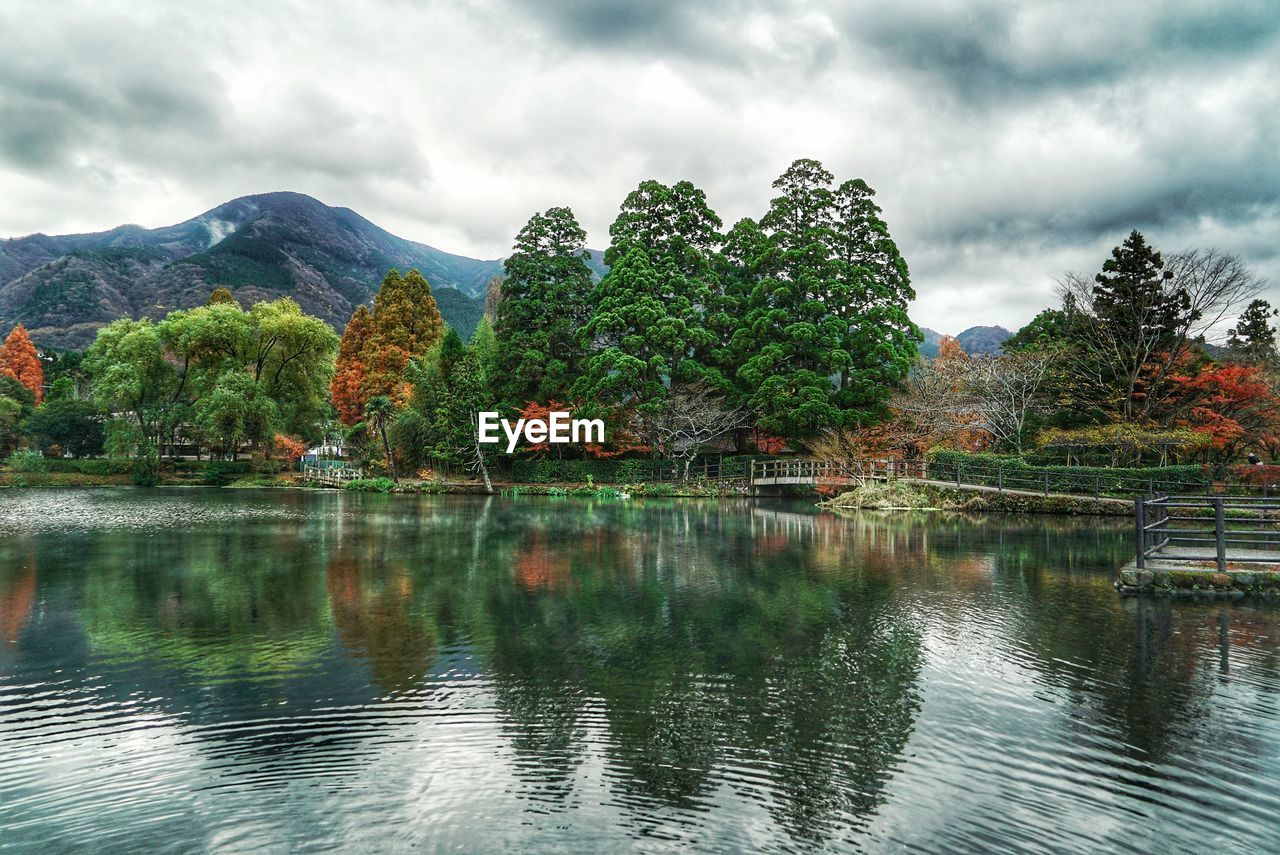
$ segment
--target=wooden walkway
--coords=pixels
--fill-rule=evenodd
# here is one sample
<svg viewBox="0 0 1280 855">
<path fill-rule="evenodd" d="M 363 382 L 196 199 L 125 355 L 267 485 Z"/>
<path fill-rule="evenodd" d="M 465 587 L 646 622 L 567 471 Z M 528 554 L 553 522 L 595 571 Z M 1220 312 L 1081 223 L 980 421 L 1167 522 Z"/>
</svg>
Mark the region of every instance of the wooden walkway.
<svg viewBox="0 0 1280 855">
<path fill-rule="evenodd" d="M 363 472 L 357 468 L 345 465 L 338 467 L 324 467 L 309 465 L 303 468 L 304 479 L 316 482 L 322 486 L 342 488 L 348 482 L 365 477 Z"/>
</svg>

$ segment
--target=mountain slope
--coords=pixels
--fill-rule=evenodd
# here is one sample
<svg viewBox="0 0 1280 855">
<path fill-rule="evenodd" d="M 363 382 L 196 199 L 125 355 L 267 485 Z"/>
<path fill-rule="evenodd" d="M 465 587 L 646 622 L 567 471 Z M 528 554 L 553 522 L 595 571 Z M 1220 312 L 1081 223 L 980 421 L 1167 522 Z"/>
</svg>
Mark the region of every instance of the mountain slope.
<svg viewBox="0 0 1280 855">
<path fill-rule="evenodd" d="M 967 329 L 955 336 L 962 349 L 969 355 L 999 355 L 1004 342 L 1014 334 L 1000 326 L 976 326 Z M 931 359 L 937 356 L 943 334 L 927 328 L 921 328 L 926 340 L 920 345 L 920 354 Z"/>
<path fill-rule="evenodd" d="M 0 242 L 0 325 L 22 321 L 41 345 L 59 348 L 82 347 L 91 341 L 97 328 L 119 317 L 160 316 L 171 310 L 202 304 L 214 287 L 228 286 L 242 304 L 287 295 L 340 330 L 357 304 L 370 300 L 383 276 L 391 267 L 420 269 L 431 284 L 447 322 L 468 333 L 474 326 L 486 282 L 501 271 L 501 260 L 476 260 L 394 236 L 349 209 L 329 207 L 310 197 L 294 193 L 271 193 L 236 199 L 177 225 L 158 229 L 124 226 L 101 233 L 61 236 L 36 235 Z"/>
</svg>

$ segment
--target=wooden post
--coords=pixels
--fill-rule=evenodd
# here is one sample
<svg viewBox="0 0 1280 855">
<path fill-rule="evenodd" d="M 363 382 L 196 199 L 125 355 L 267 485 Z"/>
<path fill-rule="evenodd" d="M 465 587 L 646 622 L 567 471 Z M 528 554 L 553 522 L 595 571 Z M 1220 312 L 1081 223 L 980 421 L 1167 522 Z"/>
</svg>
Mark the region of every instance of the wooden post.
<svg viewBox="0 0 1280 855">
<path fill-rule="evenodd" d="M 1224 498 L 1215 496 L 1214 500 L 1215 518 L 1215 531 L 1217 568 L 1219 573 L 1226 573 L 1225 515 Z"/>
<path fill-rule="evenodd" d="M 1003 469 L 998 464 L 997 468 L 998 484 L 998 492 L 1003 492 Z"/>
<path fill-rule="evenodd" d="M 1145 498 L 1138 494 L 1135 498 L 1135 511 L 1137 546 L 1136 568 L 1141 569 L 1145 568 L 1146 550 L 1145 510 Z"/>
<path fill-rule="evenodd" d="M 1094 492 L 1095 498 L 1100 497 L 1101 487 L 1101 478 L 1100 474 L 1095 473 L 1095 490 Z"/>
<path fill-rule="evenodd" d="M 1049 473 L 1047 469 L 1044 473 L 1043 483 L 1044 482 L 1043 492 L 1046 498 L 1049 494 Z"/>
</svg>

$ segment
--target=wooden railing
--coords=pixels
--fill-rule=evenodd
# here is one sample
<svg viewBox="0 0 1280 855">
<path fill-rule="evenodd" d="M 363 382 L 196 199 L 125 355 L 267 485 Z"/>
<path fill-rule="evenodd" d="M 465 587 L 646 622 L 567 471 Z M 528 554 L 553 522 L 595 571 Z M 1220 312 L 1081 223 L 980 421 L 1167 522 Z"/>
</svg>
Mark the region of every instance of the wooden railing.
<svg viewBox="0 0 1280 855">
<path fill-rule="evenodd" d="M 343 487 L 348 482 L 365 477 L 360 469 L 346 465 L 331 467 L 308 464 L 303 467 L 303 476 L 305 480 L 316 482 L 323 486 L 334 487 Z"/>
<path fill-rule="evenodd" d="M 1280 564 L 1280 502 L 1272 498 L 1233 496 L 1171 496 L 1162 494 L 1154 497 L 1138 496 L 1135 500 L 1137 547 L 1136 566 L 1141 570 L 1149 560 L 1176 560 L 1180 562 L 1213 562 L 1219 572 L 1226 572 L 1230 563 Z"/>
</svg>

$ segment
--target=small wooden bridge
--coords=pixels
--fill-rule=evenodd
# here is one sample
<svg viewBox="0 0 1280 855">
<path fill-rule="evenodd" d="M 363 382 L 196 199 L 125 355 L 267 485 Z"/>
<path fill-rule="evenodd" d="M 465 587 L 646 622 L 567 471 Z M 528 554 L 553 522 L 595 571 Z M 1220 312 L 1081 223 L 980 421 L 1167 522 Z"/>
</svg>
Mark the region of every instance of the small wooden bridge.
<svg viewBox="0 0 1280 855">
<path fill-rule="evenodd" d="M 348 465 L 336 466 L 319 466 L 310 464 L 303 467 L 303 476 L 305 480 L 316 482 L 322 486 L 343 488 L 347 482 L 365 477 L 362 470 Z"/>
<path fill-rule="evenodd" d="M 793 485 L 815 485 L 824 484 L 841 485 L 870 480 L 890 480 L 907 478 L 924 480 L 924 461 L 915 461 L 868 459 L 838 462 L 800 458 L 792 459 L 762 460 L 752 461 L 748 485 L 754 490 L 759 487 Z"/>
</svg>

